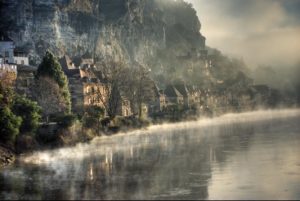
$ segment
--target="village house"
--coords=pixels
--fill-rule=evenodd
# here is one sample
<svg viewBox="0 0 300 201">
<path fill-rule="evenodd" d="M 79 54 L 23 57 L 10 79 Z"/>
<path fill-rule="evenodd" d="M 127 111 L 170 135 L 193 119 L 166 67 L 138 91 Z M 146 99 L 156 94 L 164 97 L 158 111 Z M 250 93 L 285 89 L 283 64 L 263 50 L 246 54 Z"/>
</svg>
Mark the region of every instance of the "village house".
<svg viewBox="0 0 300 201">
<path fill-rule="evenodd" d="M 153 83 L 153 87 L 154 97 L 153 101 L 150 102 L 148 108 L 148 113 L 151 114 L 162 112 L 163 110 L 166 106 L 166 96 L 164 92 L 164 90 L 160 90 L 154 82 Z"/>
<path fill-rule="evenodd" d="M 0 64 L 8 64 L 25 65 L 29 65 L 29 61 L 28 56 L 24 53 L 26 52 L 16 49 L 13 40 L 6 36 L 2 35 L 0 35 Z"/>
<path fill-rule="evenodd" d="M 186 108 L 190 108 L 192 105 L 194 101 L 193 102 L 194 97 L 192 95 L 189 91 L 186 85 L 184 84 L 176 84 L 178 85 L 174 85 L 175 89 L 177 89 L 183 97 L 184 101 L 184 105 Z"/>
<path fill-rule="evenodd" d="M 184 96 L 172 85 L 168 85 L 165 90 L 164 92 L 166 96 L 166 105 L 168 106 L 175 105 L 179 105 L 183 106 L 184 104 Z"/>
<path fill-rule="evenodd" d="M 80 68 L 87 67 L 93 67 L 95 63 L 93 58 L 91 54 L 87 53 L 85 53 L 85 54 L 79 57 L 74 58 L 74 65 L 79 68 L 80 66 Z"/>
<path fill-rule="evenodd" d="M 15 48 L 13 40 L 6 36 L 2 35 L 0 35 L 0 58 L 1 64 L 13 64 L 14 62 L 14 48 Z"/>
<path fill-rule="evenodd" d="M 198 87 L 194 86 L 187 85 L 187 87 L 190 97 L 191 97 L 190 100 L 191 105 L 198 106 L 200 106 L 201 98 L 201 91 Z"/>
<path fill-rule="evenodd" d="M 14 63 L 18 65 L 24 65 L 28 66 L 29 65 L 29 61 L 28 57 L 24 51 L 18 50 L 15 49 L 14 52 Z"/>
<path fill-rule="evenodd" d="M 83 114 L 86 107 L 93 106 L 97 106 L 101 107 L 105 109 L 104 103 L 107 103 L 108 101 L 107 83 L 100 77 L 96 76 L 93 70 L 94 64 L 92 63 L 92 59 L 87 58 L 80 60 L 78 68 L 67 55 L 66 55 L 59 60 L 59 61 L 69 81 L 69 88 L 72 100 L 72 110 L 77 113 Z M 128 116 L 132 115 L 131 107 L 130 102 L 124 95 L 119 94 L 116 111 L 117 115 L 122 116 Z M 108 111 L 105 111 L 106 116 Z"/>
<path fill-rule="evenodd" d="M 83 114 L 85 107 L 92 106 L 98 106 L 104 108 L 103 101 L 107 100 L 104 84 L 96 77 L 91 68 L 87 67 L 76 67 L 70 58 L 66 55 L 59 60 L 63 70 L 67 77 L 69 81 L 69 88 L 71 96 L 72 106 L 72 110 L 80 114 Z"/>
</svg>

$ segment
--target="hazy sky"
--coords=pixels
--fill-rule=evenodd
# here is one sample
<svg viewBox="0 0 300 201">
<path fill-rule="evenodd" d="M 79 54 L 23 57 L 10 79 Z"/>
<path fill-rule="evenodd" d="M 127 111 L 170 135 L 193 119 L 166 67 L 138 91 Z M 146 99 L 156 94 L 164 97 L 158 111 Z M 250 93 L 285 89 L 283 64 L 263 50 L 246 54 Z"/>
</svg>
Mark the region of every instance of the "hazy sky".
<svg viewBox="0 0 300 201">
<path fill-rule="evenodd" d="M 229 55 L 233 56 L 241 57 L 251 66 L 272 64 L 273 65 L 280 65 L 293 64 L 300 60 L 300 0 L 185 0 L 192 3 L 197 11 L 202 27 L 201 32 L 207 39 L 207 45 L 216 48 Z"/>
</svg>

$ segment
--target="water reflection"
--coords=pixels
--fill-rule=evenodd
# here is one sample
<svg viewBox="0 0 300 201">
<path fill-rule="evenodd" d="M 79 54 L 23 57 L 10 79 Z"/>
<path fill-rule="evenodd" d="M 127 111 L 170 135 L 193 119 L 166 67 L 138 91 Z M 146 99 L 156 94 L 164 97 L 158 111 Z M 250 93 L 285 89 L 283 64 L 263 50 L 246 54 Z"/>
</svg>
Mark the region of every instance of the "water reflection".
<svg viewBox="0 0 300 201">
<path fill-rule="evenodd" d="M 255 121 L 257 113 L 248 114 L 237 116 L 228 115 L 219 119 L 180 124 L 176 126 L 156 126 L 151 129 L 113 137 L 97 139 L 89 144 L 81 144 L 74 148 L 68 148 L 50 152 L 43 152 L 21 158 L 14 167 L 3 170 L 0 174 L 0 199 L 142 199 L 245 199 L 249 198 L 268 199 L 277 199 L 279 194 L 281 199 L 293 199 L 300 198 L 298 187 L 300 183 L 300 156 L 300 127 L 298 126 L 300 111 L 289 112 L 265 113 L 264 119 L 260 116 L 260 121 Z M 284 115 L 284 118 L 274 118 L 279 115 Z"/>
</svg>

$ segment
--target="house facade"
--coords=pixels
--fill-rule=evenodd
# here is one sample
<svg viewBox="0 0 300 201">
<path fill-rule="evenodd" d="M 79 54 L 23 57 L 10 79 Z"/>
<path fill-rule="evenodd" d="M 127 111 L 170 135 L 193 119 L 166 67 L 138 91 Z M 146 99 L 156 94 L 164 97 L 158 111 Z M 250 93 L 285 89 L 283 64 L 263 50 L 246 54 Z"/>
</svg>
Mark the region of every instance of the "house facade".
<svg viewBox="0 0 300 201">
<path fill-rule="evenodd" d="M 166 106 L 176 105 L 180 105 L 183 106 L 184 104 L 184 96 L 172 85 L 168 85 L 165 90 L 164 92 L 166 96 Z"/>
<path fill-rule="evenodd" d="M 14 54 L 14 63 L 18 65 L 24 65 L 28 66 L 29 64 L 29 59 L 27 55 L 26 56 L 25 52 L 20 51 L 16 51 L 15 49 Z"/>
<path fill-rule="evenodd" d="M 108 100 L 108 95 L 106 89 L 105 84 L 98 79 L 93 72 L 91 68 L 87 66 L 77 67 L 67 55 L 59 60 L 63 70 L 67 77 L 69 81 L 69 88 L 71 96 L 72 102 L 72 110 L 77 113 L 82 114 L 84 113 L 86 107 L 93 106 L 97 106 L 102 107 L 104 110 L 105 108 L 103 103 Z"/>
<path fill-rule="evenodd" d="M 15 48 L 13 40 L 12 40 L 8 37 L 1 35 L 0 38 L 0 53 L 1 63 L 4 64 L 13 64 L 14 62 L 14 48 Z"/>
</svg>

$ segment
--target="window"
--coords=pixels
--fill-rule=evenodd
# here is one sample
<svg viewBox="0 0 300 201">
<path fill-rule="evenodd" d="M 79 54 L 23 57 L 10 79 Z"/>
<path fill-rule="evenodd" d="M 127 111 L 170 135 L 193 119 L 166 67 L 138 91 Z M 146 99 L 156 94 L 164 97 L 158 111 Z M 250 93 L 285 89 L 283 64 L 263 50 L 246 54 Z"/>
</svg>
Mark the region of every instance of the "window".
<svg viewBox="0 0 300 201">
<path fill-rule="evenodd" d="M 24 65 L 25 64 L 24 60 L 21 60 L 21 64 Z"/>
<path fill-rule="evenodd" d="M 5 51 L 5 57 L 9 57 L 9 52 L 7 51 Z"/>
</svg>

